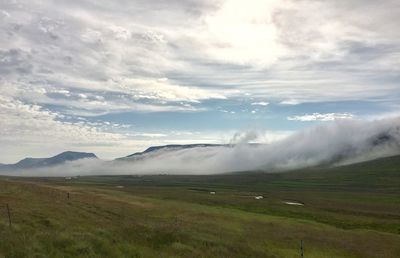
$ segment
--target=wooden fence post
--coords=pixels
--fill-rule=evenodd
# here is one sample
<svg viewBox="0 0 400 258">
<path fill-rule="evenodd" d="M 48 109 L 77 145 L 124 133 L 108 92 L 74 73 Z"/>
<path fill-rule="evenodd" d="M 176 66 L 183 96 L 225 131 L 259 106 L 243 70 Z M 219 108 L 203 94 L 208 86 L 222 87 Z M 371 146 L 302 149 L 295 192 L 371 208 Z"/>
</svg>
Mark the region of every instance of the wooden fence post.
<svg viewBox="0 0 400 258">
<path fill-rule="evenodd" d="M 300 257 L 303 258 L 304 258 L 304 253 L 303 240 L 301 240 L 300 247 Z"/>
<path fill-rule="evenodd" d="M 9 205 L 10 204 L 6 204 L 7 211 L 9 222 L 9 227 L 11 228 L 12 225 L 11 216 Z"/>
</svg>

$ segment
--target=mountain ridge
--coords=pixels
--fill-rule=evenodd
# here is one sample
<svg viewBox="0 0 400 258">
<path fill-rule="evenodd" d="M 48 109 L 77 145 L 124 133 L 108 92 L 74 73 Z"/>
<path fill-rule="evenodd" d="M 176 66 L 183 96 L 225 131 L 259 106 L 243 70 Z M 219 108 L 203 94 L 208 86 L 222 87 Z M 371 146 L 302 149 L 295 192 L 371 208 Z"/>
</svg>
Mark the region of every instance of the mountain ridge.
<svg viewBox="0 0 400 258">
<path fill-rule="evenodd" d="M 163 145 L 151 146 L 146 149 L 143 151 L 134 153 L 123 157 L 117 158 L 114 160 L 124 160 L 135 157 L 141 156 L 146 154 L 164 149 L 175 150 L 187 149 L 201 147 L 224 147 L 231 146 L 228 144 L 170 144 L 166 145 Z"/>
<path fill-rule="evenodd" d="M 89 158 L 98 159 L 98 157 L 93 153 L 83 152 L 65 151 L 54 156 L 46 158 L 34 158 L 28 157 L 21 160 L 16 163 L 12 164 L 0 164 L 0 169 L 5 170 L 7 169 L 12 170 L 22 169 L 37 168 L 43 167 L 60 165 L 68 161 L 73 161 L 81 159 L 85 159 Z"/>
</svg>

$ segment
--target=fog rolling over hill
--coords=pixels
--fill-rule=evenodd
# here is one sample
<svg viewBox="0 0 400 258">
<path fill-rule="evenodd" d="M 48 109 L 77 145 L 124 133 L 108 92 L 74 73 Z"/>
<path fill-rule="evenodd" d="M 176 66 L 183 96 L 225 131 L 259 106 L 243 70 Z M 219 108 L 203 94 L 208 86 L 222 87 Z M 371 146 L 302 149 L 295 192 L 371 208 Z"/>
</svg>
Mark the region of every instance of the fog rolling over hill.
<svg viewBox="0 0 400 258">
<path fill-rule="evenodd" d="M 205 144 L 195 145 L 172 145 L 152 147 L 143 152 L 134 154 L 111 161 L 97 160 L 94 154 L 86 154 L 68 155 L 64 153 L 48 159 L 40 159 L 24 160 L 12 166 L 17 169 L 11 173 L 15 175 L 40 176 L 89 175 L 138 174 L 213 174 L 240 171 L 259 170 L 267 172 L 280 172 L 300 168 L 315 166 L 333 166 L 353 163 L 400 154 L 400 118 L 394 118 L 367 122 L 351 120 L 337 121 L 321 125 L 295 133 L 283 140 L 267 144 L 256 144 L 240 143 L 233 145 L 211 145 Z"/>
</svg>

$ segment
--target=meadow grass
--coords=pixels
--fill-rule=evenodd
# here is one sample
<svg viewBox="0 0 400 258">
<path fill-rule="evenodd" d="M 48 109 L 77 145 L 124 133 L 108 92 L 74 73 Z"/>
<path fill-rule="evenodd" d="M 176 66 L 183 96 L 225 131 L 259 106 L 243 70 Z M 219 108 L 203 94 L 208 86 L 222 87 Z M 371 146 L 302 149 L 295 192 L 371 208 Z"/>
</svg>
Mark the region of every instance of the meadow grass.
<svg viewBox="0 0 400 258">
<path fill-rule="evenodd" d="M 119 190 L 99 187 L 63 186 L 41 183 L 0 181 L 0 202 L 10 204 L 13 223 L 9 229 L 5 215 L 0 222 L 0 256 L 7 257 L 298 257 L 300 239 L 306 243 L 306 257 L 398 257 L 400 235 L 377 230 L 357 229 L 345 229 L 307 219 L 288 217 L 283 214 L 269 215 L 267 211 L 254 211 L 230 205 L 218 205 L 233 196 L 231 192 L 217 202 L 206 192 L 199 193 L 212 200 L 208 202 L 198 201 L 198 192 L 187 190 L 186 197 L 192 196 L 195 201 L 191 202 L 186 199 L 172 198 L 171 193 L 184 194 L 182 189 L 160 188 L 151 195 L 132 189 Z M 164 194 L 169 198 L 157 198 Z M 69 191 L 71 199 L 66 199 Z M 256 204 L 258 200 L 250 200 Z M 216 192 L 221 196 L 225 193 Z"/>
<path fill-rule="evenodd" d="M 360 165 L 345 168 L 306 170 L 283 174 L 240 173 L 228 175 L 206 176 L 125 176 L 81 177 L 71 180 L 60 178 L 0 178 L 0 257 L 247 257 L 299 257 L 300 240 L 304 241 L 305 257 L 315 258 L 326 257 L 400 257 L 400 195 L 393 182 L 398 182 L 399 174 L 393 165 L 380 167 L 379 171 L 371 164 L 365 168 Z M 12 228 L 8 224 L 6 203 L 11 208 Z M 301 202 L 305 206 L 292 206 L 282 203 L 289 200 Z M 265 196 L 260 201 L 253 198 L 259 195 Z"/>
</svg>

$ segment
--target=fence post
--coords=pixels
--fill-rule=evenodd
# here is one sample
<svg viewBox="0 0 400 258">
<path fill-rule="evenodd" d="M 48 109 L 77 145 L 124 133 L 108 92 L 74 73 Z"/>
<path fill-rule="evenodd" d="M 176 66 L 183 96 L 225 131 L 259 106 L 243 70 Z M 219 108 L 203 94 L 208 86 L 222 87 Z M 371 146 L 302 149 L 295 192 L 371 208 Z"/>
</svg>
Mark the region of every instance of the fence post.
<svg viewBox="0 0 400 258">
<path fill-rule="evenodd" d="M 7 211 L 9 222 L 9 226 L 11 229 L 12 224 L 10 211 L 9 204 L 6 204 Z"/>
<path fill-rule="evenodd" d="M 303 240 L 301 240 L 300 247 L 300 257 L 303 258 L 304 258 L 304 253 Z"/>
</svg>

